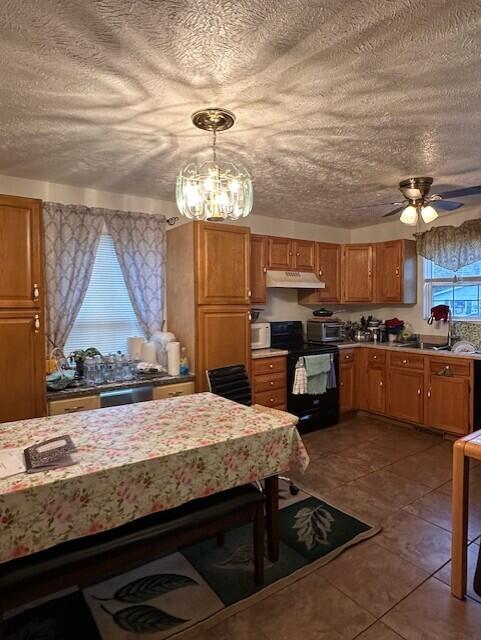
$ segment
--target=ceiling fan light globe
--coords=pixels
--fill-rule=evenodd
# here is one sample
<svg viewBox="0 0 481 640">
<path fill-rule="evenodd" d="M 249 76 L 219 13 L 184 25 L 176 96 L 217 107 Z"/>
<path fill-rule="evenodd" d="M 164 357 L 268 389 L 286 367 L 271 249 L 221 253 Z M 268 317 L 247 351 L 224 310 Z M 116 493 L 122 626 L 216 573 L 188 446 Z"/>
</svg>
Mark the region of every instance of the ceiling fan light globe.
<svg viewBox="0 0 481 640">
<path fill-rule="evenodd" d="M 430 205 L 429 205 L 422 207 L 421 214 L 422 218 L 425 223 L 429 223 L 432 222 L 439 217 L 439 215 L 435 209 Z"/>
<path fill-rule="evenodd" d="M 418 221 L 418 213 L 416 208 L 412 205 L 408 205 L 402 212 L 400 217 L 400 221 L 408 225 L 415 226 Z"/>
</svg>

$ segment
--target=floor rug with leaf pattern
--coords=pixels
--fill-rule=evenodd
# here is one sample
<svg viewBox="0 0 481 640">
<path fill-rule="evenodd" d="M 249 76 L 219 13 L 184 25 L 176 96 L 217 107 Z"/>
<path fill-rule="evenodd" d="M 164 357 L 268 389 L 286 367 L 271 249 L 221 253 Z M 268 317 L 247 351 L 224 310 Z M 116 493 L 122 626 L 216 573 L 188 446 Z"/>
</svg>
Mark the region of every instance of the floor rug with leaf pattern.
<svg viewBox="0 0 481 640">
<path fill-rule="evenodd" d="M 7 640 L 130 640 L 146 638 L 161 640 L 175 636 L 188 638 L 291 583 L 326 563 L 346 548 L 378 533 L 379 530 L 302 489 L 295 498 L 283 489 L 280 504 L 280 560 L 271 564 L 266 557 L 264 587 L 257 587 L 253 580 L 252 530 L 249 525 L 226 532 L 224 547 L 219 548 L 213 538 L 161 558 L 83 590 L 71 590 L 14 612 L 8 616 L 5 624 Z"/>
</svg>

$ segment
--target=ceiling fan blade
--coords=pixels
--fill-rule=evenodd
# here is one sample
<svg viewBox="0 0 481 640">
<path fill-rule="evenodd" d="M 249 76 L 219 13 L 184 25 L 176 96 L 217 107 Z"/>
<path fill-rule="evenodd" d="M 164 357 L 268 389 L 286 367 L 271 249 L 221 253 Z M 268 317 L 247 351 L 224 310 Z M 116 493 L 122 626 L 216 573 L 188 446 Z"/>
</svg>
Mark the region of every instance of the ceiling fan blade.
<svg viewBox="0 0 481 640">
<path fill-rule="evenodd" d="M 456 189 L 443 192 L 439 194 L 444 198 L 454 198 L 470 196 L 475 195 L 481 195 L 481 185 L 457 189 Z"/>
<path fill-rule="evenodd" d="M 400 212 L 405 208 L 404 203 L 403 206 L 397 208 L 382 216 L 383 218 L 392 216 Z"/>
<path fill-rule="evenodd" d="M 464 206 L 463 203 L 446 200 L 438 200 L 430 202 L 430 203 L 434 208 L 447 211 L 453 211 L 460 208 Z"/>
<path fill-rule="evenodd" d="M 371 208 L 379 206 L 392 206 L 404 204 L 404 202 L 388 202 L 386 203 L 366 204 L 353 207 L 351 208 L 355 209 L 366 208 Z"/>
</svg>

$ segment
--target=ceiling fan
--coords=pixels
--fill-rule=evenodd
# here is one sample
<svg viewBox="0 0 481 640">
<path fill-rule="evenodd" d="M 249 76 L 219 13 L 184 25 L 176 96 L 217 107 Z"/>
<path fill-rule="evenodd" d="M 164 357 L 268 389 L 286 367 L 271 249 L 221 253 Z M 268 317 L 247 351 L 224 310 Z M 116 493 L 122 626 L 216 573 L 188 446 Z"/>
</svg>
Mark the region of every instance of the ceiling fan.
<svg viewBox="0 0 481 640">
<path fill-rule="evenodd" d="M 432 177 L 414 177 L 403 180 L 399 184 L 399 188 L 404 197 L 404 201 L 377 204 L 373 205 L 362 205 L 362 207 L 373 206 L 381 206 L 392 205 L 397 207 L 382 217 L 389 217 L 395 215 L 400 212 L 402 212 L 400 219 L 403 223 L 410 225 L 416 225 L 420 214 L 425 223 L 433 222 L 438 216 L 437 209 L 448 211 L 453 211 L 465 205 L 455 201 L 449 200 L 446 198 L 457 198 L 481 194 L 481 185 L 464 188 L 460 188 L 429 195 L 433 179 Z M 435 204 L 436 210 L 431 204 Z"/>
</svg>

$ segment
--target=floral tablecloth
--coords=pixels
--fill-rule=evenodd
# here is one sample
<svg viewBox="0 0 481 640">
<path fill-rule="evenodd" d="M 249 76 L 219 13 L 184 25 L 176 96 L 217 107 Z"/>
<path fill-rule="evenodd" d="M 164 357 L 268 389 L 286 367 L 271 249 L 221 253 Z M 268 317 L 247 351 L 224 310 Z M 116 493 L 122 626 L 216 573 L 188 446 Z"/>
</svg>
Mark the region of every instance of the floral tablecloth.
<svg viewBox="0 0 481 640">
<path fill-rule="evenodd" d="M 308 466 L 308 456 L 291 415 L 275 416 L 242 406 L 209 393 L 202 393 L 183 397 L 9 423 L 0 424 L 0 448 L 23 447 L 57 436 L 70 434 L 78 449 L 78 465 L 34 474 L 23 474 L 0 480 L 0 563 L 36 552 L 62 542 L 115 527 L 150 513 L 174 507 L 191 500 L 295 468 L 303 470 Z"/>
</svg>

